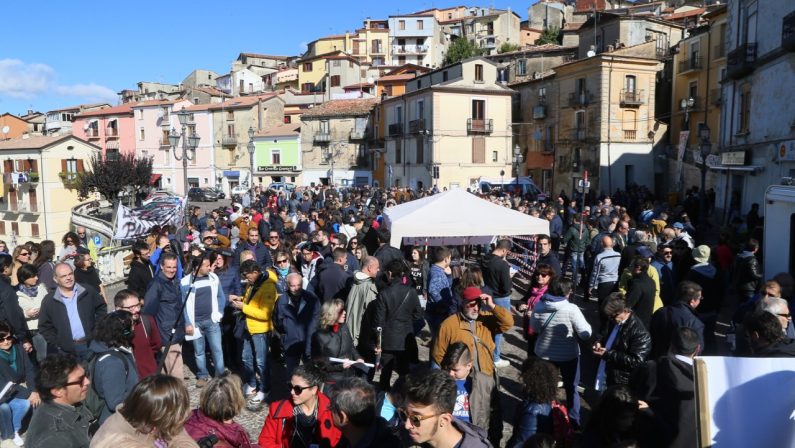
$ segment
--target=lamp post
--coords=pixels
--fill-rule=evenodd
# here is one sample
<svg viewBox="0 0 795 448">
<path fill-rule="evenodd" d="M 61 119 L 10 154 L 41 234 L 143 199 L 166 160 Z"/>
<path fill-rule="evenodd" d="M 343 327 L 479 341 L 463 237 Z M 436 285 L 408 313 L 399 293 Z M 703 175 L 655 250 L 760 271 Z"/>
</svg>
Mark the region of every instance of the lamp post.
<svg viewBox="0 0 795 448">
<path fill-rule="evenodd" d="M 247 145 L 247 149 L 249 154 L 250 162 L 250 182 L 249 189 L 253 188 L 254 184 L 254 159 L 255 145 L 253 141 L 255 130 L 251 126 L 248 131 L 249 141 Z"/>
<path fill-rule="evenodd" d="M 519 166 L 523 160 L 523 156 L 521 153 L 521 149 L 517 143 L 513 149 L 513 157 L 512 161 L 514 166 L 515 176 L 516 174 L 515 183 L 517 192 L 521 191 L 520 190 L 519 183 Z"/>
<path fill-rule="evenodd" d="M 186 128 L 190 114 L 184 107 L 177 114 L 181 128 L 181 133 L 177 133 L 173 127 L 168 137 L 170 146 L 177 161 L 182 161 L 183 171 L 183 184 L 185 197 L 188 195 L 188 182 L 187 165 L 189 160 L 192 161 L 195 159 L 195 152 L 192 157 L 189 151 L 195 151 L 199 143 L 200 137 L 194 133 L 187 135 Z M 182 139 L 181 156 L 177 149 L 180 138 Z"/>
<path fill-rule="evenodd" d="M 700 150 L 700 154 L 702 159 L 701 174 L 700 206 L 699 218 L 700 222 L 703 217 L 705 222 L 707 217 L 706 202 L 706 193 L 705 188 L 707 165 L 707 157 L 711 154 L 712 146 L 710 139 L 710 129 L 707 124 L 699 124 Z"/>
<path fill-rule="evenodd" d="M 689 110 L 695 106 L 695 100 L 692 96 L 688 98 L 683 98 L 680 102 L 680 108 L 685 111 L 684 120 L 684 130 L 689 130 Z"/>
</svg>

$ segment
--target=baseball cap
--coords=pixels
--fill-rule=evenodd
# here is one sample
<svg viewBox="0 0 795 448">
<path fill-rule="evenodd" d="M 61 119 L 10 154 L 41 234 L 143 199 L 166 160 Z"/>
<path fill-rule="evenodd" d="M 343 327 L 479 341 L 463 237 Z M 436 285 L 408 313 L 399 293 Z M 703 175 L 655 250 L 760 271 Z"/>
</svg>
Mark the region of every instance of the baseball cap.
<svg viewBox="0 0 795 448">
<path fill-rule="evenodd" d="M 651 250 L 648 246 L 643 245 L 643 246 L 638 247 L 636 250 L 636 255 L 641 257 L 644 258 L 652 258 L 653 254 Z"/>
<path fill-rule="evenodd" d="M 462 293 L 462 298 L 464 302 L 469 302 L 474 301 L 480 299 L 482 292 L 479 287 L 471 286 L 464 289 Z"/>
<path fill-rule="evenodd" d="M 676 222 L 673 224 L 673 228 L 678 229 L 684 229 L 684 225 L 680 222 Z"/>
</svg>

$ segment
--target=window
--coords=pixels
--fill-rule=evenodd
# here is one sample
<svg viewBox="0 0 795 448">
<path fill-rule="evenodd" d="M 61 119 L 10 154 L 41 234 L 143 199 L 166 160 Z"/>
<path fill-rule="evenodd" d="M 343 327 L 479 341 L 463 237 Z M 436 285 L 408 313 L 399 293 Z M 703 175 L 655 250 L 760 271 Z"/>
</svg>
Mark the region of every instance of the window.
<svg viewBox="0 0 795 448">
<path fill-rule="evenodd" d="M 39 231 L 39 225 L 36 223 L 32 223 L 31 226 L 31 236 L 34 237 L 38 237 L 40 236 Z"/>
<path fill-rule="evenodd" d="M 635 92 L 636 86 L 636 77 L 633 75 L 629 75 L 625 77 L 625 90 L 628 92 Z"/>
<path fill-rule="evenodd" d="M 137 109 L 136 112 L 137 115 L 139 120 L 143 120 L 144 116 L 143 109 Z"/>
<path fill-rule="evenodd" d="M 492 151 L 492 162 L 497 162 L 498 160 L 498 151 Z"/>
<path fill-rule="evenodd" d="M 38 212 L 37 195 L 36 190 L 32 188 L 29 192 L 29 197 L 30 211 L 33 212 Z"/>
<path fill-rule="evenodd" d="M 4 235 L 6 234 L 6 230 L 5 221 L 0 221 L 0 234 Z"/>
<path fill-rule="evenodd" d="M 402 163 L 402 140 L 396 138 L 395 143 L 395 163 L 398 164 Z"/>
<path fill-rule="evenodd" d="M 519 59 L 518 61 L 517 59 L 516 75 L 519 76 L 525 76 L 527 73 L 527 60 L 525 59 Z"/>
<path fill-rule="evenodd" d="M 11 225 L 11 229 L 13 234 L 15 235 L 19 235 L 19 223 L 17 222 L 12 222 Z"/>
<path fill-rule="evenodd" d="M 332 63 L 332 67 L 340 67 L 341 65 L 341 64 L 340 60 L 333 60 Z"/>
<path fill-rule="evenodd" d="M 581 160 L 581 148 L 578 147 L 573 150 L 572 159 L 572 171 L 576 172 L 580 172 Z"/>
<path fill-rule="evenodd" d="M 281 153 L 279 149 L 272 149 L 271 152 L 271 164 L 274 165 L 280 165 L 281 163 Z"/>
<path fill-rule="evenodd" d="M 286 124 L 288 124 L 292 122 L 292 117 L 289 115 L 285 115 L 283 119 L 283 122 Z"/>
<path fill-rule="evenodd" d="M 302 84 L 301 88 L 301 92 L 304 93 L 309 93 L 313 91 L 314 89 L 314 84 L 310 82 L 308 83 L 306 83 Z"/>
<path fill-rule="evenodd" d="M 444 82 L 448 81 L 448 71 L 443 71 L 442 76 L 443 83 Z"/>
<path fill-rule="evenodd" d="M 483 65 L 481 64 L 475 64 L 475 82 L 483 82 Z"/>
<path fill-rule="evenodd" d="M 160 143 L 162 147 L 163 146 L 170 145 L 169 138 L 169 133 L 168 129 L 162 129 L 161 134 L 161 139 Z"/>
<path fill-rule="evenodd" d="M 340 75 L 332 75 L 330 78 L 330 83 L 331 87 L 339 87 L 340 85 Z"/>
<path fill-rule="evenodd" d="M 417 30 L 423 30 L 424 24 L 425 23 L 421 20 L 417 20 Z"/>
<path fill-rule="evenodd" d="M 585 128 L 585 112 L 583 111 L 577 111 L 575 114 L 575 128 L 578 130 L 584 130 Z"/>
<path fill-rule="evenodd" d="M 398 23 L 398 29 L 401 30 L 405 30 L 405 20 L 399 20 Z"/>
<path fill-rule="evenodd" d="M 353 61 L 349 61 L 349 68 L 354 68 L 354 63 Z"/>
<path fill-rule="evenodd" d="M 139 140 L 141 141 L 145 140 L 145 132 L 144 128 L 140 128 L 139 133 Z"/>
<path fill-rule="evenodd" d="M 398 59 L 398 65 L 402 65 L 406 64 L 406 57 L 404 56 L 399 56 Z"/>
<path fill-rule="evenodd" d="M 690 67 L 695 67 L 698 62 L 697 62 L 700 55 L 700 40 L 696 40 L 695 42 L 691 42 L 689 46 Z"/>
<path fill-rule="evenodd" d="M 692 98 L 696 101 L 698 94 L 698 82 L 696 81 L 692 81 L 689 83 L 688 90 L 688 98 Z M 697 101 L 696 102 L 696 103 L 693 108 L 695 109 L 699 107 L 698 106 Z"/>
<path fill-rule="evenodd" d="M 585 93 L 586 89 L 586 85 L 585 78 L 578 78 L 576 81 L 576 91 L 579 97 L 583 97 Z"/>
<path fill-rule="evenodd" d="M 377 54 L 383 53 L 382 52 L 382 41 L 379 39 L 375 40 L 371 40 L 371 52 Z"/>
<path fill-rule="evenodd" d="M 472 117 L 471 115 L 472 120 L 484 120 L 485 114 L 485 100 L 472 100 Z"/>
<path fill-rule="evenodd" d="M 421 100 L 417 101 L 417 118 L 419 119 L 423 119 L 425 114 L 424 113 L 424 100 Z"/>
<path fill-rule="evenodd" d="M 750 124 L 751 100 L 751 96 L 750 85 L 745 85 L 740 94 L 739 125 L 738 129 L 740 134 L 745 134 L 749 132 Z"/>
<path fill-rule="evenodd" d="M 419 164 L 423 164 L 424 162 L 424 137 L 421 136 L 416 138 L 416 163 Z"/>
<path fill-rule="evenodd" d="M 229 121 L 233 121 L 234 119 L 234 111 L 230 111 L 232 110 L 226 112 L 226 120 Z"/>
<path fill-rule="evenodd" d="M 227 124 L 227 137 L 235 137 L 235 126 L 232 122 L 232 124 Z"/>
<path fill-rule="evenodd" d="M 485 163 L 485 137 L 472 137 L 472 164 L 481 163 L 479 164 Z"/>
<path fill-rule="evenodd" d="M 305 62 L 307 63 L 303 63 L 303 71 L 306 72 L 310 72 L 313 70 L 311 62 Z"/>
</svg>

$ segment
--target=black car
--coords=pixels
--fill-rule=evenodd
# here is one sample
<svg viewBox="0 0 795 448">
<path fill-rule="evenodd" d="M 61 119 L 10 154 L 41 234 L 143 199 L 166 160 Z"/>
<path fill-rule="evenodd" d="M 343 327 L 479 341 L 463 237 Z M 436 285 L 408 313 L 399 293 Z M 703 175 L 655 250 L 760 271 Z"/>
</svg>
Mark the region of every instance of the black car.
<svg viewBox="0 0 795 448">
<path fill-rule="evenodd" d="M 202 188 L 194 187 L 189 190 L 188 195 L 189 200 L 192 201 L 200 202 L 204 201 L 209 202 L 217 201 L 219 199 L 218 194 L 211 190 L 207 188 Z"/>
<path fill-rule="evenodd" d="M 218 197 L 218 199 L 224 199 L 225 197 L 225 193 L 220 188 L 216 187 L 208 187 L 208 191 L 209 190 L 216 193 Z"/>
</svg>

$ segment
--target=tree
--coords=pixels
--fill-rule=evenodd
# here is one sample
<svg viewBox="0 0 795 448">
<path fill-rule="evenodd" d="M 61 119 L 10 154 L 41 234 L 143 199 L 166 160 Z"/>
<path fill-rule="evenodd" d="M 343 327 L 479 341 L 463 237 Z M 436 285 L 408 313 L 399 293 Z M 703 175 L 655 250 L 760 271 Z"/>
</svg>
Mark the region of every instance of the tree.
<svg viewBox="0 0 795 448">
<path fill-rule="evenodd" d="M 469 58 L 482 55 L 484 51 L 476 46 L 466 38 L 457 38 L 451 42 L 444 60 L 444 65 L 450 65 Z"/>
<path fill-rule="evenodd" d="M 555 27 L 551 27 L 544 30 L 539 38 L 535 40 L 535 45 L 552 44 L 559 44 L 560 33 L 560 29 Z"/>
<path fill-rule="evenodd" d="M 152 172 L 153 157 L 137 157 L 133 154 L 123 154 L 113 158 L 109 157 L 103 158 L 101 154 L 95 154 L 89 162 L 89 171 L 84 173 L 75 180 L 79 198 L 85 200 L 92 192 L 98 192 L 105 198 L 115 205 L 119 200 L 118 196 L 127 186 L 131 186 L 135 193 L 149 186 Z"/>
<path fill-rule="evenodd" d="M 498 52 L 499 54 L 516 51 L 520 49 L 521 48 L 519 44 L 514 43 L 510 42 L 505 42 L 499 47 Z"/>
</svg>

